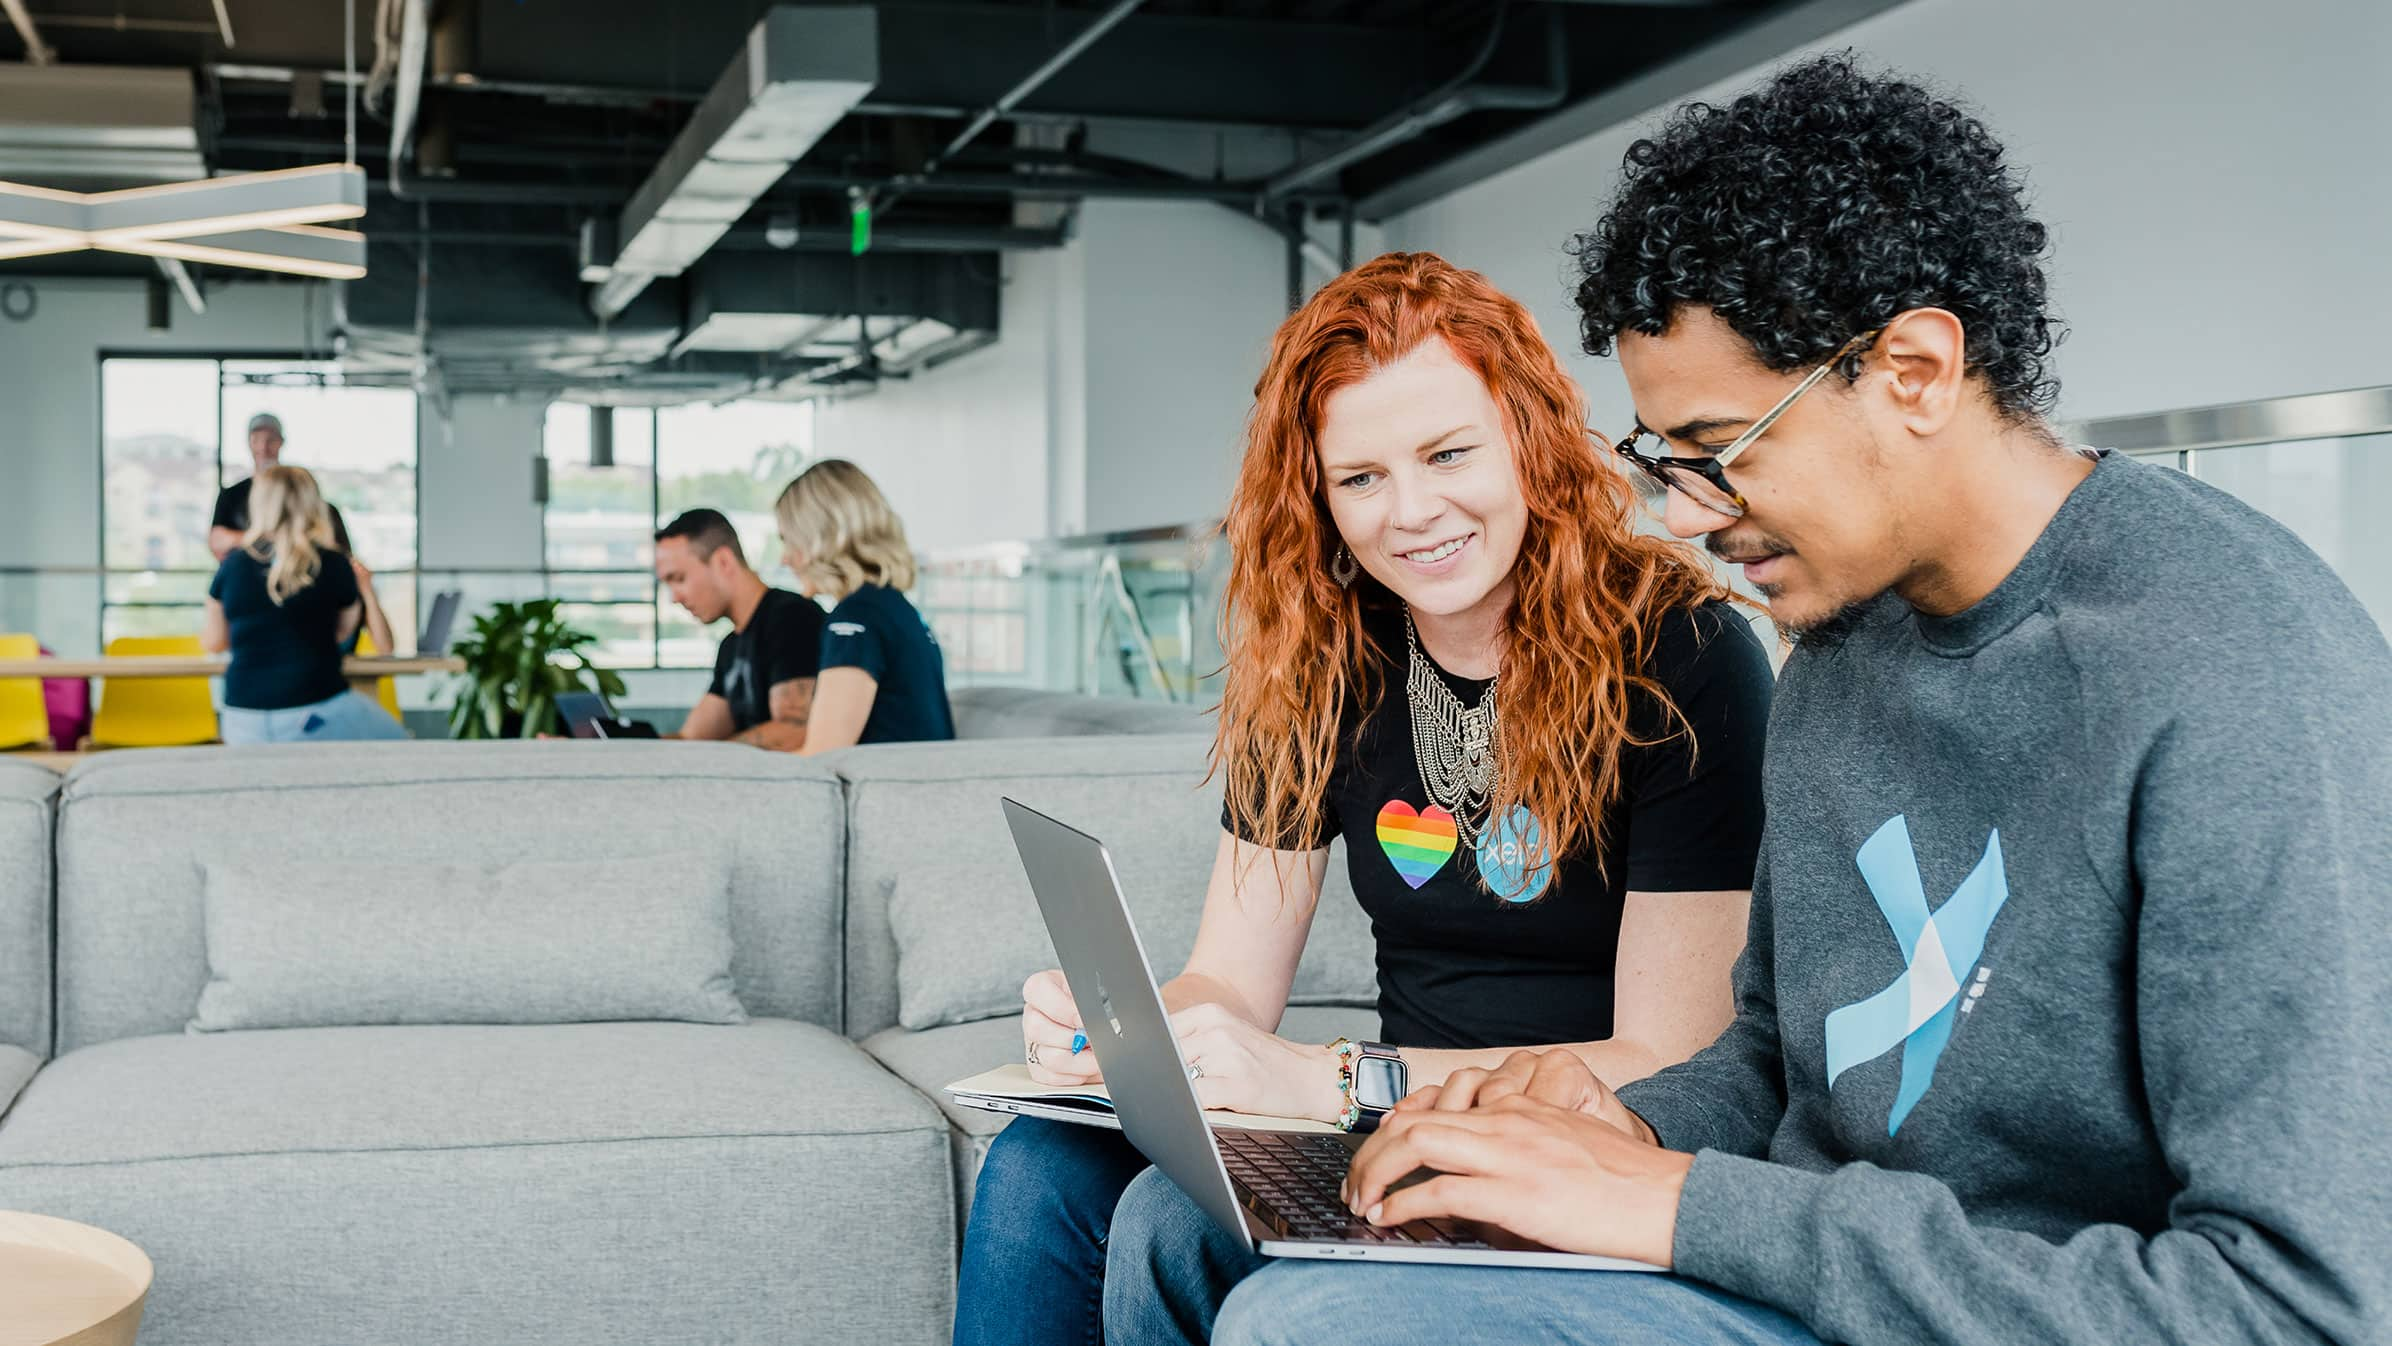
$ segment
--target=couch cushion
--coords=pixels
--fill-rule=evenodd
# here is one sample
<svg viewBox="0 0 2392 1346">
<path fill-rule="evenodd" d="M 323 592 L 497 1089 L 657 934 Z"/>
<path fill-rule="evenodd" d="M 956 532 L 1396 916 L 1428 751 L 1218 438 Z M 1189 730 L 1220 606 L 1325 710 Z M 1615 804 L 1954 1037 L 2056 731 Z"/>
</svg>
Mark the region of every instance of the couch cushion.
<svg viewBox="0 0 2392 1346">
<path fill-rule="evenodd" d="M 898 1023 L 900 966 L 889 906 L 900 875 L 929 868 L 987 874 L 991 882 L 1018 880 L 1021 868 L 998 802 L 1008 795 L 1102 839 L 1131 886 L 1184 894 L 1191 905 L 1200 905 L 1220 838 L 1218 787 L 1205 784 L 1208 736 L 1141 735 L 891 745 L 842 753 L 834 760 L 848 793 L 847 878 L 848 1033 L 860 1038 Z M 1351 893 L 1340 846 L 1334 855 L 1304 960 L 1318 967 L 1360 968 L 1374 956 L 1368 922 Z M 975 900 L 975 887 L 959 884 L 948 889 L 961 917 Z M 1328 976 L 1325 984 L 1345 986 L 1357 980 L 1350 972 Z M 1179 968 L 1157 966 L 1166 978 Z"/>
<path fill-rule="evenodd" d="M 61 778 L 49 769 L 0 757 L 0 1044 L 12 1044 L 41 1056 L 51 1049 L 53 810 Z"/>
<path fill-rule="evenodd" d="M 122 1039 L 67 1054 L 43 1072 L 0 1126 L 0 1185 L 11 1205 L 108 1227 L 146 1249 L 158 1268 L 142 1339 L 163 1346 L 485 1345 L 490 1342 L 682 1343 L 945 1339 L 955 1247 L 945 1126 L 933 1107 L 831 1032 L 785 1020 L 731 1027 L 676 1024 L 342 1028 Z"/>
<path fill-rule="evenodd" d="M 1045 737 L 1099 734 L 1172 734 L 1211 733 L 1208 712 L 1195 704 L 1053 692 L 1021 687 L 971 687 L 954 689 L 951 695 L 958 738 Z"/>
<path fill-rule="evenodd" d="M 0 1118 L 4 1118 L 14 1100 L 40 1067 L 41 1059 L 23 1048 L 8 1044 L 0 1044 Z"/>
<path fill-rule="evenodd" d="M 58 845 L 59 1048 L 65 1051 L 108 1039 L 179 1030 L 191 1016 L 206 977 L 202 916 L 202 866 L 256 860 L 269 839 L 275 859 L 353 865 L 352 890 L 370 896 L 377 864 L 497 863 L 523 859 L 614 860 L 692 852 L 719 857 L 729 866 L 734 982 L 750 1014 L 839 1024 L 841 831 L 838 780 L 815 764 L 735 745 L 664 743 L 463 743 L 423 742 L 156 750 L 107 756 L 138 760 L 85 768 L 71 777 L 59 808 Z"/>
<path fill-rule="evenodd" d="M 1034 973 L 1057 965 L 1055 950 L 1022 867 L 948 862 L 909 868 L 898 878 L 888 913 L 898 949 L 899 1026 L 919 1030 L 1020 1013 L 1022 983 Z M 1186 964 L 1202 916 L 1201 880 L 1192 901 L 1179 855 L 1143 850 L 1116 863 L 1141 944 L 1159 975 L 1167 977 Z M 1367 1005 L 1375 1003 L 1375 974 L 1368 947 L 1331 935 L 1299 967 L 1289 997 L 1291 1005 Z M 1344 924 L 1339 915 L 1360 910 L 1351 906 L 1328 916 L 1331 927 Z"/>
<path fill-rule="evenodd" d="M 977 1175 L 990 1140 L 1012 1120 L 1009 1115 L 955 1105 L 944 1086 L 1017 1059 L 1023 1048 L 1019 1015 L 916 1032 L 898 1028 L 877 1033 L 863 1042 L 864 1049 L 939 1106 L 952 1128 L 952 1150 L 960 1228 L 968 1211 Z M 1377 1038 L 1379 1026 L 1374 1012 L 1342 1007 L 1299 1007 L 1289 1009 L 1278 1030 L 1290 1040 L 1327 1043 L 1339 1037 Z"/>
<path fill-rule="evenodd" d="M 189 1027 L 196 1031 L 381 1024 L 518 1024 L 666 1020 L 735 1025 L 747 1017 L 732 989 L 726 865 L 718 856 L 683 854 L 601 862 L 529 861 L 499 865 L 375 865 L 371 894 L 360 892 L 353 866 L 253 861 L 204 865 L 206 947 L 210 974 Z"/>
</svg>

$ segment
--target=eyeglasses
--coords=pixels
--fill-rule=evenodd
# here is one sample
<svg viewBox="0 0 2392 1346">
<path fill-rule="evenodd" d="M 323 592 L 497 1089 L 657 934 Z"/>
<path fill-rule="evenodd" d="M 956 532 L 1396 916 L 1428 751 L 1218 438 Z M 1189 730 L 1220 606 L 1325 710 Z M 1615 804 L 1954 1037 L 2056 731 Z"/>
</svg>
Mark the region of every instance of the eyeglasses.
<svg viewBox="0 0 2392 1346">
<path fill-rule="evenodd" d="M 1811 389 L 1842 366 L 1848 378 L 1858 378 L 1858 362 L 1885 329 L 1877 328 L 1855 335 L 1721 452 L 1698 458 L 1667 457 L 1637 452 L 1634 446 L 1642 437 L 1660 438 L 1638 422 L 1627 436 L 1613 444 L 1615 451 L 1665 487 L 1677 490 L 1704 508 L 1729 517 L 1743 517 L 1747 507 L 1745 499 L 1726 479 L 1725 468 L 1733 462 Z"/>
</svg>

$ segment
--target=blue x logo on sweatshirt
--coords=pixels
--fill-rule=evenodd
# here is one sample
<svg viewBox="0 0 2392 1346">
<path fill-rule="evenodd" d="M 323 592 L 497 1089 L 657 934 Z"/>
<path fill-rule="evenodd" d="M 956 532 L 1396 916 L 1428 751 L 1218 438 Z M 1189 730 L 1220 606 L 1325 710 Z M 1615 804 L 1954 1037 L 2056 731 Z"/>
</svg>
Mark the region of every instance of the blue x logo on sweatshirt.
<svg viewBox="0 0 2392 1346">
<path fill-rule="evenodd" d="M 1884 824 L 1860 849 L 1855 861 L 1876 903 L 1901 946 L 1905 970 L 1880 992 L 1830 1013 L 1825 1020 L 1827 1073 L 1830 1089 L 1843 1072 L 1877 1058 L 1898 1044 L 1904 1045 L 1900 1086 L 1887 1123 L 1890 1138 L 1927 1090 L 1961 1002 L 1961 992 L 1982 953 L 1988 929 L 2008 897 L 1998 830 L 1991 834 L 1982 860 L 1941 907 L 1930 915 L 1905 816 L 1897 815 Z"/>
</svg>

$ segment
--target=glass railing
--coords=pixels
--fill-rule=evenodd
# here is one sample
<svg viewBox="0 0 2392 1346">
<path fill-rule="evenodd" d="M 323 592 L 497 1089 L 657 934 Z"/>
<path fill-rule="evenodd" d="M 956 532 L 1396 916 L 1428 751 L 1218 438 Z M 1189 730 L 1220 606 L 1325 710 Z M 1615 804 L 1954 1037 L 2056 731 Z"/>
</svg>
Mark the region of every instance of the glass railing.
<svg viewBox="0 0 2392 1346">
<path fill-rule="evenodd" d="M 924 556 L 914 598 L 940 637 L 951 686 L 1004 685 L 1178 702 L 1204 702 L 1214 697 L 1219 667 L 1218 608 L 1224 568 L 1207 524 L 1126 533 L 991 545 Z"/>
<path fill-rule="evenodd" d="M 2392 385 L 2090 422 L 2068 427 L 2074 440 L 2159 460 L 2225 491 L 2282 523 L 2331 565 L 2383 629 L 2392 632 L 2392 571 L 2372 549 L 2373 536 L 2392 512 Z"/>
</svg>

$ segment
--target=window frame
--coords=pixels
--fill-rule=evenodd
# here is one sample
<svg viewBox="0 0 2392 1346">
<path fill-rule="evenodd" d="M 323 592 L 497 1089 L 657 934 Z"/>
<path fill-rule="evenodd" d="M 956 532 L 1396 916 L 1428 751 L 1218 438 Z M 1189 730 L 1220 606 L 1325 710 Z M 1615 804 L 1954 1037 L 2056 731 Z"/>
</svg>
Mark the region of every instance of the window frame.
<svg viewBox="0 0 2392 1346">
<path fill-rule="evenodd" d="M 214 367 L 215 404 L 210 418 L 215 430 L 214 479 L 218 494 L 227 486 L 224 441 L 225 366 L 230 363 L 285 363 L 293 365 L 327 364 L 322 354 L 287 348 L 222 348 L 187 351 L 163 351 L 101 347 L 96 354 L 94 418 L 98 490 L 93 560 L 95 617 L 93 630 L 98 653 L 104 654 L 109 641 L 109 614 L 113 609 L 192 611 L 195 629 L 205 601 L 110 600 L 110 581 L 120 576 L 145 574 L 214 576 L 215 567 L 120 567 L 109 564 L 109 427 L 106 413 L 108 364 L 112 363 L 207 363 Z M 409 567 L 375 571 L 378 590 L 388 593 L 384 581 L 402 581 L 409 591 L 408 612 L 421 616 L 422 467 L 420 405 L 412 411 L 415 421 L 409 464 L 411 501 L 410 520 L 415 537 L 415 563 Z"/>
</svg>

